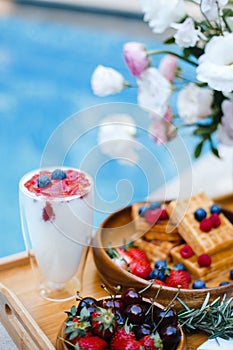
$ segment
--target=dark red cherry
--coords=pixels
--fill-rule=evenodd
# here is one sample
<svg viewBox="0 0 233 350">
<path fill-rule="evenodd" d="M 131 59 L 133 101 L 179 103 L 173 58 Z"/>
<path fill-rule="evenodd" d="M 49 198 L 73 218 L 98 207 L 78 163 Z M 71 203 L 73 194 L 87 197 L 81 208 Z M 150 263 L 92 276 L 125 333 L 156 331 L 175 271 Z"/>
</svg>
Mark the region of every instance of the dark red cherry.
<svg viewBox="0 0 233 350">
<path fill-rule="evenodd" d="M 124 306 L 123 303 L 124 302 L 120 299 L 103 299 L 105 300 L 101 300 L 98 305 L 105 308 L 111 308 L 115 311 L 116 310 L 122 311 Z"/>
<path fill-rule="evenodd" d="M 163 350 L 172 350 L 176 349 L 177 346 L 180 341 L 181 337 L 181 333 L 179 329 L 177 327 L 170 325 L 165 327 L 159 331 L 160 336 L 163 342 Z"/>
<path fill-rule="evenodd" d="M 145 310 L 144 309 L 142 305 L 143 304 L 130 304 L 125 308 L 124 312 L 126 316 L 129 320 L 131 323 L 136 324 L 142 324 L 144 321 Z"/>
<path fill-rule="evenodd" d="M 86 307 L 89 311 L 90 313 L 94 312 L 98 303 L 97 300 L 91 297 L 87 297 L 82 299 L 81 299 L 78 305 L 77 310 L 77 315 L 80 315 L 80 313 L 83 307 Z"/>
<path fill-rule="evenodd" d="M 178 322 L 178 317 L 174 310 L 172 309 L 166 310 L 156 309 L 153 314 L 153 317 L 155 322 L 158 326 L 159 330 L 160 329 L 168 325 L 177 326 Z"/>
<path fill-rule="evenodd" d="M 134 329 L 134 332 L 137 340 L 141 339 L 144 336 L 149 335 L 151 334 L 153 329 L 151 325 L 146 323 L 142 323 L 144 324 L 137 325 Z"/>
<path fill-rule="evenodd" d="M 133 288 L 129 288 L 125 290 L 122 295 L 122 300 L 124 304 L 124 305 L 140 303 L 142 302 L 142 298 L 140 294 Z"/>
</svg>

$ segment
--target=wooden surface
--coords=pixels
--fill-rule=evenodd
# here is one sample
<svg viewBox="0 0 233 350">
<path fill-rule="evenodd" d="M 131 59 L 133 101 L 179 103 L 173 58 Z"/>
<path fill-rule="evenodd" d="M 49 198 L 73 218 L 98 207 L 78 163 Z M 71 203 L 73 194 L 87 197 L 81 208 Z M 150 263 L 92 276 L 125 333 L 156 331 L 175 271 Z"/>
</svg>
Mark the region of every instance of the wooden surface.
<svg viewBox="0 0 233 350">
<path fill-rule="evenodd" d="M 76 304 L 75 300 L 61 303 L 48 302 L 40 298 L 35 286 L 34 279 L 28 259 L 25 254 L 18 254 L 6 258 L 0 259 L 0 280 L 3 285 L 0 289 L 0 320 L 6 328 L 19 349 L 33 350 L 32 345 L 27 346 L 31 342 L 30 335 L 37 333 L 37 341 L 39 338 L 39 349 L 47 350 L 51 350 L 55 348 L 57 335 L 62 323 L 65 318 L 64 310 L 69 310 L 72 305 Z M 100 286 L 101 282 L 93 261 L 92 251 L 90 251 L 84 273 L 84 282 L 82 295 L 87 296 L 89 295 L 97 298 L 106 295 Z M 202 343 L 206 340 L 206 336 L 202 334 L 187 336 L 187 350 L 195 350 Z M 232 195 L 221 199 L 221 204 L 229 208 L 233 209 Z M 18 326 L 13 326 L 16 322 Z M 25 329 L 28 336 L 25 335 Z"/>
</svg>

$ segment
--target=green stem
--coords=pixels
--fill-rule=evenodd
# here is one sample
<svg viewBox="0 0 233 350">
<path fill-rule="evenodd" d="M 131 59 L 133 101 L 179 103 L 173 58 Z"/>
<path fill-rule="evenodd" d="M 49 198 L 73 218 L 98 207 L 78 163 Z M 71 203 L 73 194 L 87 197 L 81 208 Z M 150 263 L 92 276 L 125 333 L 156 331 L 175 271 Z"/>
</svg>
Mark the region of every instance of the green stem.
<svg viewBox="0 0 233 350">
<path fill-rule="evenodd" d="M 199 65 L 195 62 L 183 56 L 168 50 L 151 50 L 153 51 L 148 51 L 147 55 L 149 56 L 153 55 L 162 54 L 170 54 L 179 58 L 195 66 L 197 66 Z"/>
</svg>

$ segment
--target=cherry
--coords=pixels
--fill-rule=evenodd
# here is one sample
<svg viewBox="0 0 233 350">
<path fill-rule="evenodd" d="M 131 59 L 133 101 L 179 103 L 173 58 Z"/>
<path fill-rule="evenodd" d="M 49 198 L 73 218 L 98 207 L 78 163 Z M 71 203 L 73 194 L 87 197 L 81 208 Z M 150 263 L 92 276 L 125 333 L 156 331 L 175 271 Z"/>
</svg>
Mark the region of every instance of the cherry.
<svg viewBox="0 0 233 350">
<path fill-rule="evenodd" d="M 146 335 L 150 335 L 152 332 L 152 326 L 150 324 L 144 323 L 139 325 L 138 325 L 134 328 L 134 332 L 137 340 L 141 339 L 142 337 Z"/>
<path fill-rule="evenodd" d="M 160 329 L 169 325 L 177 326 L 178 322 L 178 317 L 176 313 L 175 313 L 173 309 L 166 310 L 162 310 L 158 309 L 154 311 L 154 320 Z"/>
<path fill-rule="evenodd" d="M 123 301 L 120 299 L 104 299 L 106 300 L 102 300 L 99 302 L 99 306 L 106 308 L 111 308 L 115 311 L 116 310 L 122 311 L 123 309 Z"/>
<path fill-rule="evenodd" d="M 142 304 L 130 304 L 125 308 L 124 312 L 129 321 L 134 324 L 142 324 L 144 321 L 145 310 Z"/>
<path fill-rule="evenodd" d="M 82 299 L 81 299 L 78 305 L 77 310 L 77 315 L 80 315 L 80 313 L 83 307 L 86 307 L 89 312 L 91 313 L 95 311 L 96 309 L 96 305 L 98 304 L 97 300 L 91 297 L 86 297 Z"/>
<path fill-rule="evenodd" d="M 181 337 L 181 335 L 180 331 L 177 327 L 170 325 L 168 325 L 168 326 L 162 329 L 159 333 L 161 338 L 163 342 L 163 350 L 172 350 L 176 349 L 177 346 L 180 341 Z"/>
<path fill-rule="evenodd" d="M 142 298 L 140 294 L 136 290 L 135 288 L 129 288 L 124 291 L 126 292 L 123 292 L 122 297 L 123 304 L 126 305 L 134 303 L 140 303 L 142 302 Z"/>
</svg>

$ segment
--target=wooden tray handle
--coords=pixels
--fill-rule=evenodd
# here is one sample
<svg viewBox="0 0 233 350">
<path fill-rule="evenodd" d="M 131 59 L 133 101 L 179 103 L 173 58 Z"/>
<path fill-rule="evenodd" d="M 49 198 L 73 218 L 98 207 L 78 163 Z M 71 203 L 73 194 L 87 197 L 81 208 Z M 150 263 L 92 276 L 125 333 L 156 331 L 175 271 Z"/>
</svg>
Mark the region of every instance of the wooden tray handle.
<svg viewBox="0 0 233 350">
<path fill-rule="evenodd" d="M 0 284 L 0 319 L 3 325 L 9 334 L 16 345 L 19 349 L 28 350 L 55 350 L 54 346 L 52 345 L 50 341 L 38 326 L 34 320 L 20 301 L 14 294 L 14 293 L 1 283 Z"/>
</svg>

